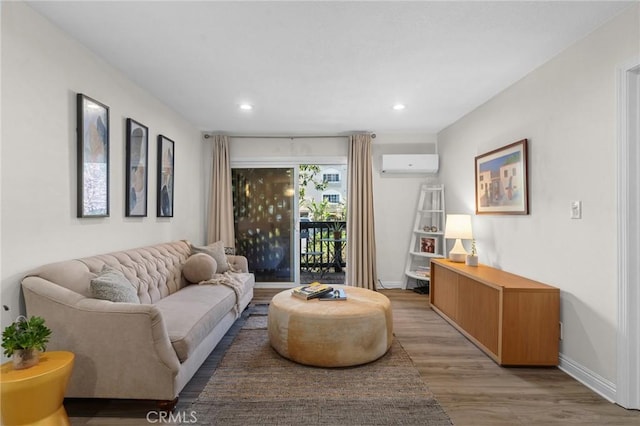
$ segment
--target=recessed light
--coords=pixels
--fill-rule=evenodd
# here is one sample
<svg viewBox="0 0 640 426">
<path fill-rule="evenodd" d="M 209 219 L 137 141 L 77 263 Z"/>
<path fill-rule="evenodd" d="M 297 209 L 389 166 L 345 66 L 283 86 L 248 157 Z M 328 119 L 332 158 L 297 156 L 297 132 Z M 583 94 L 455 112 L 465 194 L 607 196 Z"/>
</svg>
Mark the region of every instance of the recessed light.
<svg viewBox="0 0 640 426">
<path fill-rule="evenodd" d="M 403 104 L 395 104 L 394 106 L 393 104 L 393 109 L 397 111 L 403 110 L 407 107 Z"/>
<path fill-rule="evenodd" d="M 252 105 L 247 103 L 244 103 L 239 105 L 239 108 L 242 110 L 248 111 L 253 109 L 253 107 Z"/>
</svg>

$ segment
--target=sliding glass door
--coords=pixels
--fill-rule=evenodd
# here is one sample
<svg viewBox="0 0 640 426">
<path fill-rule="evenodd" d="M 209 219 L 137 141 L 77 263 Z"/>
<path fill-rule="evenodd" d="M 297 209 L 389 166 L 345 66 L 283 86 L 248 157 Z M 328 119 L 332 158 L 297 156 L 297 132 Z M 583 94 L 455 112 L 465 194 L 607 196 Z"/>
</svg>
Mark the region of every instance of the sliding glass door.
<svg viewBox="0 0 640 426">
<path fill-rule="evenodd" d="M 299 169 L 299 180 L 298 193 L 299 197 L 300 235 L 300 284 L 316 281 L 331 284 L 343 284 L 345 279 L 347 235 L 346 234 L 347 164 L 300 164 Z"/>
<path fill-rule="evenodd" d="M 250 271 L 254 272 L 257 282 L 295 282 L 296 223 L 297 219 L 295 197 L 295 170 L 291 168 L 233 168 L 232 173 L 236 247 L 237 253 L 247 257 Z"/>
<path fill-rule="evenodd" d="M 304 284 L 314 281 L 321 281 L 329 283 L 344 283 L 346 263 L 346 165 L 317 165 L 302 164 L 282 167 L 241 167 L 232 169 L 236 253 L 247 257 L 249 270 L 255 274 L 257 283 L 275 283 Z"/>
</svg>

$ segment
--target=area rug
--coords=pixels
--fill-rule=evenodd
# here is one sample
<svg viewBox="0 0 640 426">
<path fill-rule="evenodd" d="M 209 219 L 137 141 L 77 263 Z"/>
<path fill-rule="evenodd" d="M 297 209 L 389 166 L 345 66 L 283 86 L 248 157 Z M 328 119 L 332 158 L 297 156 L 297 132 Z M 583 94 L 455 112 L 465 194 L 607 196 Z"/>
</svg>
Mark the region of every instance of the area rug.
<svg viewBox="0 0 640 426">
<path fill-rule="evenodd" d="M 283 358 L 270 347 L 268 339 L 266 309 L 257 308 L 247 319 L 202 391 L 188 409 L 197 420 L 197 424 L 208 425 L 452 425 L 451 421 L 422 380 L 410 358 L 396 339 L 389 350 L 380 360 L 360 366 L 345 368 L 320 368 L 301 365 Z"/>
</svg>

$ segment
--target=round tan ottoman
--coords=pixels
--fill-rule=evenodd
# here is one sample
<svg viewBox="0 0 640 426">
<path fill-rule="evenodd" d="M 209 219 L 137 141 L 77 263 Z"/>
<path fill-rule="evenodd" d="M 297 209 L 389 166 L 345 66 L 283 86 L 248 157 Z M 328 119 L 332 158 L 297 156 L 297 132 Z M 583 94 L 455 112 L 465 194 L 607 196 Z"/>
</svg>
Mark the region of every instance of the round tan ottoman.
<svg viewBox="0 0 640 426">
<path fill-rule="evenodd" d="M 270 343 L 277 352 L 284 357 L 302 364 L 325 367 L 340 367 L 357 365 L 373 361 L 384 355 L 391 345 L 393 337 L 392 315 L 390 301 L 386 296 L 370 290 L 347 286 L 332 285 L 333 288 L 344 288 L 348 300 L 336 301 L 304 300 L 291 295 L 291 290 L 286 290 L 275 295 L 270 304 L 268 315 L 268 328 Z"/>
</svg>

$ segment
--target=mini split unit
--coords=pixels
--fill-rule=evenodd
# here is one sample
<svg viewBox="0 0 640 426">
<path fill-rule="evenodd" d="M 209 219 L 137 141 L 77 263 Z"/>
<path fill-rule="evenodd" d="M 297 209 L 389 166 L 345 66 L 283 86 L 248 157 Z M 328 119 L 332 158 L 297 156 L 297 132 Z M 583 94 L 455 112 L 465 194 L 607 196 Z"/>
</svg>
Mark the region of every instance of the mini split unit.
<svg viewBox="0 0 640 426">
<path fill-rule="evenodd" d="M 382 173 L 395 173 L 414 174 L 437 173 L 439 165 L 439 156 L 436 154 L 389 154 L 387 155 L 382 155 Z"/>
</svg>

